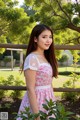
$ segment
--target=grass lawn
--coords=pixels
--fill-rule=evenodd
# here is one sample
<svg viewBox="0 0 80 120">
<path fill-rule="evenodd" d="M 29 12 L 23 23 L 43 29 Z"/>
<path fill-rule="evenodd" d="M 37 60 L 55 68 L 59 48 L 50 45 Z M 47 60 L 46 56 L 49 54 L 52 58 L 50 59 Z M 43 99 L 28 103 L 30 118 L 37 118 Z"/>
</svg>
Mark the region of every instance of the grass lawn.
<svg viewBox="0 0 80 120">
<path fill-rule="evenodd" d="M 64 75 L 59 75 L 57 79 L 55 78 L 54 77 L 52 82 L 53 88 L 55 88 L 62 87 L 65 82 L 70 79 L 71 79 L 71 77 L 67 75 L 66 76 Z M 24 81 L 24 77 L 23 73 L 21 74 L 22 73 L 18 70 L 10 71 L 12 70 L 5 70 L 1 71 L 0 69 L 0 77 L 4 77 L 5 79 L 6 80 L 8 76 L 13 75 L 15 77 L 19 76 L 20 77 L 22 81 Z M 66 67 L 68 68 L 64 67 L 59 67 L 59 72 L 72 71 L 74 71 L 74 68 L 72 67 Z M 62 94 L 61 92 L 55 92 L 55 95 L 58 96 Z M 80 82 L 76 82 L 76 86 L 79 87 L 80 87 L 79 83 Z M 77 73 L 77 71 L 80 72 L 80 68 L 77 68 L 76 71 Z M 79 86 L 77 86 L 78 84 Z"/>
<path fill-rule="evenodd" d="M 20 76 L 22 80 L 24 79 L 23 72 L 21 75 L 21 72 L 17 70 L 12 71 L 10 70 L 5 70 L 1 71 L 0 69 L 0 77 L 4 77 L 5 79 L 9 76 L 12 75 L 16 77 L 16 76 Z"/>
<path fill-rule="evenodd" d="M 21 72 L 17 70 L 11 71 L 7 70 L 9 71 L 5 70 L 7 71 L 1 71 L 0 69 L 0 77 L 4 77 L 6 81 L 6 78 L 7 80 L 8 76 L 13 75 L 15 77 L 19 76 L 22 80 L 24 80 L 24 76 L 23 73 L 19 73 Z M 68 79 L 71 77 L 67 76 L 59 75 L 57 79 L 55 78 L 53 78 L 53 82 L 52 83 L 54 87 L 62 87 L 63 83 Z"/>
<path fill-rule="evenodd" d="M 67 71 L 68 72 L 80 72 L 80 66 L 76 68 L 74 67 L 59 67 L 58 71 L 59 70 L 61 72 Z"/>
<path fill-rule="evenodd" d="M 8 76 L 13 75 L 15 77 L 19 76 L 19 78 L 20 76 L 23 81 L 24 79 L 24 77 L 23 72 L 21 75 L 20 71 L 0 71 L 0 77 L 4 77 L 6 81 L 6 78 L 7 80 Z M 55 78 L 53 78 L 53 82 L 52 83 L 54 87 L 62 87 L 63 83 L 68 79 L 71 77 L 67 76 L 59 75 L 57 79 Z"/>
</svg>

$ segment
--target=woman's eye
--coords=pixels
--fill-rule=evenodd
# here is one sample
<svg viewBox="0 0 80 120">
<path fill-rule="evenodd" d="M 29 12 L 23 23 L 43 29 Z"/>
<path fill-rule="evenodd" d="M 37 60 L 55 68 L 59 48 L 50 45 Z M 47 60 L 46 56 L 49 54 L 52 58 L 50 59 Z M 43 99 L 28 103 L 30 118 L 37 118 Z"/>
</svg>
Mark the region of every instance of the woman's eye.
<svg viewBox="0 0 80 120">
<path fill-rule="evenodd" d="M 43 38 L 46 38 L 44 35 Z"/>
<path fill-rule="evenodd" d="M 45 36 L 44 36 L 41 38 L 49 38 Z M 51 38 L 52 38 L 52 36 L 48 37 Z"/>
<path fill-rule="evenodd" d="M 51 38 L 52 38 L 52 36 L 48 37 Z"/>
</svg>

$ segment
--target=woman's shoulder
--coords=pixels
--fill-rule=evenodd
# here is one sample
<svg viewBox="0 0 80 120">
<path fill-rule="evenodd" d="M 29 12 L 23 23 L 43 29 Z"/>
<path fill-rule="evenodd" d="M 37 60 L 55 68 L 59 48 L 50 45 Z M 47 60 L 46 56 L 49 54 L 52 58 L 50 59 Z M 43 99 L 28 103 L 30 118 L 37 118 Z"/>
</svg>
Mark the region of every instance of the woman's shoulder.
<svg viewBox="0 0 80 120">
<path fill-rule="evenodd" d="M 35 55 L 36 54 L 31 53 L 25 58 L 24 65 L 24 70 L 28 68 L 35 70 L 37 70 L 39 65 L 38 61 Z"/>
<path fill-rule="evenodd" d="M 25 62 L 32 63 L 34 62 L 35 63 L 39 64 L 39 62 L 38 58 L 36 54 L 32 52 L 33 53 L 28 54 L 25 59 Z"/>
<path fill-rule="evenodd" d="M 25 59 L 27 60 L 28 58 L 28 60 L 31 59 L 35 59 L 36 57 L 37 56 L 33 53 L 31 53 L 27 55 Z"/>
</svg>

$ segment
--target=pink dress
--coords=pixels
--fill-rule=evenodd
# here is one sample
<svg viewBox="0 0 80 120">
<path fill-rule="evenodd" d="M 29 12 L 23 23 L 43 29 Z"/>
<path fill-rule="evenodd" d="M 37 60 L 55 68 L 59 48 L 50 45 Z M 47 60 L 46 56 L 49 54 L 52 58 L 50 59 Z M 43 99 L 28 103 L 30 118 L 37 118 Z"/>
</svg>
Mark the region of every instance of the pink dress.
<svg viewBox="0 0 80 120">
<path fill-rule="evenodd" d="M 48 112 L 43 108 L 42 104 L 46 104 L 46 103 L 45 99 L 50 100 L 51 98 L 54 102 L 55 100 L 55 98 L 52 86 L 51 83 L 52 85 L 52 69 L 51 65 L 47 62 L 44 62 L 44 61 L 41 56 L 42 55 L 34 54 L 36 53 L 32 53 L 28 55 L 25 60 L 24 65 L 24 70 L 29 69 L 36 70 L 36 76 L 35 80 L 36 78 L 35 90 L 37 101 L 38 106 L 39 110 L 43 111 L 44 112 Z M 28 96 L 27 92 L 26 92 L 23 98 L 20 106 L 18 114 L 19 113 L 21 112 L 19 111 L 24 111 L 24 107 L 30 107 L 31 113 L 32 111 L 30 105 Z M 17 120 L 22 120 L 21 118 L 17 118 Z"/>
</svg>

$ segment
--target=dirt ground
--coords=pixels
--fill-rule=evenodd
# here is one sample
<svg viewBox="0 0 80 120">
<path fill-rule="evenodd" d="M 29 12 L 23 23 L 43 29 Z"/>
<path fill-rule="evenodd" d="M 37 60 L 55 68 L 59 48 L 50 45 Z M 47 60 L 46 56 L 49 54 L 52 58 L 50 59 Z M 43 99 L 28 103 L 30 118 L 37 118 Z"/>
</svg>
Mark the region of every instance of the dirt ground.
<svg viewBox="0 0 80 120">
<path fill-rule="evenodd" d="M 14 119 L 16 115 L 12 114 L 15 112 L 17 113 L 21 102 L 21 99 L 14 99 L 14 100 L 11 98 L 2 98 L 4 99 L 0 99 L 0 112 L 8 112 L 8 120 L 14 120 Z M 62 100 L 59 101 L 62 102 L 65 106 L 66 110 L 68 110 L 75 113 L 76 115 L 80 115 L 80 99 L 74 102 L 74 103 L 70 101 Z M 73 117 L 71 120 L 75 120 Z"/>
</svg>

